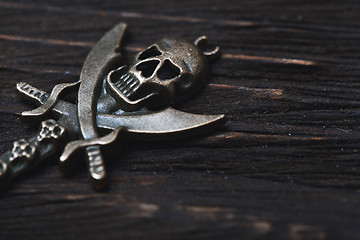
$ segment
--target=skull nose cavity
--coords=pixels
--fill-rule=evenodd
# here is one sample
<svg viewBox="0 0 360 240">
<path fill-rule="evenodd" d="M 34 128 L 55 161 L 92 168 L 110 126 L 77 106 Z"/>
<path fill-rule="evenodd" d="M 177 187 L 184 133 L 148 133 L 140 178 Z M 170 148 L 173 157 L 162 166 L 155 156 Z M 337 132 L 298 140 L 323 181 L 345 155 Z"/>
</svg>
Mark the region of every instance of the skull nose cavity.
<svg viewBox="0 0 360 240">
<path fill-rule="evenodd" d="M 158 75 L 159 79 L 164 80 L 168 80 L 176 77 L 180 75 L 180 69 L 168 60 L 165 60 L 163 64 L 160 68 L 156 75 Z"/>
<path fill-rule="evenodd" d="M 139 60 L 143 60 L 148 58 L 158 56 L 162 54 L 157 48 L 156 46 L 153 46 L 148 49 L 144 51 L 140 54 L 138 58 Z"/>
<path fill-rule="evenodd" d="M 140 85 L 140 81 L 132 75 L 129 73 L 125 73 L 127 74 L 122 75 L 119 80 L 115 83 L 115 85 L 126 97 L 130 97 L 139 86 Z"/>
<path fill-rule="evenodd" d="M 141 75 L 145 78 L 152 76 L 156 68 L 160 62 L 159 60 L 151 60 L 143 62 L 142 62 L 136 66 L 136 69 L 139 71 L 141 71 Z"/>
</svg>

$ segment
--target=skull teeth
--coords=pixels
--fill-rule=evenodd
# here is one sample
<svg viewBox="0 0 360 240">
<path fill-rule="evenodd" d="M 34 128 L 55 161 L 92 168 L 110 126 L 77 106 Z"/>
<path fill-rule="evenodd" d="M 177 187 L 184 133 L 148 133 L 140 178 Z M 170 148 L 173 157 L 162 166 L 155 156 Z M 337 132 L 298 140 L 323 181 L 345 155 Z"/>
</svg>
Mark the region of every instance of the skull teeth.
<svg viewBox="0 0 360 240">
<path fill-rule="evenodd" d="M 128 73 L 127 73 L 123 75 L 122 75 L 118 81 L 115 84 L 120 91 L 127 97 L 129 97 L 133 94 L 140 84 L 140 82 L 137 78 L 132 75 Z"/>
</svg>

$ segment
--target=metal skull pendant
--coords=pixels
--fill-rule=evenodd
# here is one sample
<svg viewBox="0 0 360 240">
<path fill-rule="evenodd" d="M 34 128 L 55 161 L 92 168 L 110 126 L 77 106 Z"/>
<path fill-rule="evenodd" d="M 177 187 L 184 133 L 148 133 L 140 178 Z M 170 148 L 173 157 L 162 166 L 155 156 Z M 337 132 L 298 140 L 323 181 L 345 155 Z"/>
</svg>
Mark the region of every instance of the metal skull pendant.
<svg viewBox="0 0 360 240">
<path fill-rule="evenodd" d="M 207 59 L 205 58 L 218 54 L 219 50 L 218 48 L 211 52 L 203 52 L 200 46 L 206 44 L 207 37 L 201 37 L 196 40 L 194 44 L 182 38 L 164 38 L 149 47 L 136 55 L 132 63 L 129 67 L 123 66 L 110 72 L 107 77 L 107 90 L 116 101 L 120 103 L 120 108 L 125 111 L 136 111 L 143 107 L 153 109 L 172 105 L 180 100 L 188 98 L 204 86 L 207 79 Z"/>
</svg>

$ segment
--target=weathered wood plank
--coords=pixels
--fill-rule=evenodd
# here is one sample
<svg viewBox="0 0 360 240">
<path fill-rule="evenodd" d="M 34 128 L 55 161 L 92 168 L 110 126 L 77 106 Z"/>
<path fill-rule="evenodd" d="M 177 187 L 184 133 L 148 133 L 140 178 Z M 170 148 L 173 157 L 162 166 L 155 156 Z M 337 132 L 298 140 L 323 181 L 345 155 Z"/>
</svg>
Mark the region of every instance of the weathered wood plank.
<svg viewBox="0 0 360 240">
<path fill-rule="evenodd" d="M 198 138 L 180 141 L 150 143 L 125 141 L 121 149 L 105 151 L 108 170 L 112 180 L 111 187 L 107 193 L 96 193 L 89 187 L 85 162 L 67 177 L 63 177 L 57 168 L 57 157 L 53 157 L 32 172 L 21 178 L 11 188 L 0 191 L 0 239 L 24 238 L 37 239 L 117 239 L 121 238 L 158 239 L 358 239 L 360 220 L 359 199 L 359 155 L 360 129 L 358 124 L 360 101 L 359 89 L 360 69 L 360 5 L 358 1 L 286 1 L 282 0 L 202 1 L 55 1 L 34 0 L 30 1 L 0 1 L 0 130 L 0 152 L 7 150 L 13 141 L 34 134 L 38 127 L 21 123 L 16 113 L 32 108 L 16 93 L 15 84 L 22 80 L 49 91 L 56 83 L 77 81 L 85 57 L 97 40 L 117 22 L 123 21 L 129 24 L 128 37 L 124 51 L 126 55 L 133 54 L 165 35 L 181 35 L 193 40 L 202 34 L 208 35 L 211 42 L 222 46 L 223 58 L 211 65 L 211 83 L 195 98 L 176 107 L 187 112 L 212 114 L 226 113 L 228 118 L 226 126 Z"/>
</svg>

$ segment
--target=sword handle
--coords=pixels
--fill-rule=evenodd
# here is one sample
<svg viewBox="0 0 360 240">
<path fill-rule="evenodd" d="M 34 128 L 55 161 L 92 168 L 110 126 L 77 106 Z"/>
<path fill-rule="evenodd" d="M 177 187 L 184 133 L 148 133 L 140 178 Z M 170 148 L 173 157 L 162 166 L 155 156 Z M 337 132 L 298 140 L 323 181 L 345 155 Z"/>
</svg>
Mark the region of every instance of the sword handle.
<svg viewBox="0 0 360 240">
<path fill-rule="evenodd" d="M 23 82 L 19 82 L 16 86 L 17 90 L 22 94 L 26 96 L 30 99 L 33 100 L 34 103 L 38 105 L 41 105 L 45 103 L 49 97 L 49 94 L 35 87 L 34 87 L 27 83 Z"/>
<path fill-rule="evenodd" d="M 36 165 L 40 160 L 38 148 L 37 136 L 24 140 L 26 139 L 22 139 L 13 142 L 12 149 L 4 153 L 0 157 L 0 182 L 2 186 L 9 183 L 11 180 L 25 171 L 30 169 Z M 51 145 L 49 149 L 52 149 Z"/>
<path fill-rule="evenodd" d="M 4 153 L 0 156 L 0 185 L 4 186 L 17 176 L 33 168 L 37 165 L 43 160 L 57 150 L 60 144 L 58 143 L 65 137 L 65 128 L 59 124 L 54 120 L 50 119 L 42 122 L 40 130 L 37 135 L 28 139 L 21 139 L 17 141 L 14 141 L 11 150 Z"/>
<path fill-rule="evenodd" d="M 102 137 L 89 139 L 78 140 L 70 142 L 67 144 L 60 158 L 61 167 L 65 172 L 69 165 L 72 161 L 69 159 L 74 158 L 75 152 L 80 149 L 85 149 L 85 154 L 88 160 L 88 165 L 91 181 L 92 187 L 96 190 L 103 190 L 107 185 L 107 179 L 104 164 L 103 158 L 101 154 L 100 147 L 106 145 L 113 143 L 117 140 L 120 132 L 125 132 L 126 128 L 121 126 L 112 131 L 106 135 Z"/>
<path fill-rule="evenodd" d="M 91 182 L 92 187 L 96 190 L 103 190 L 108 184 L 103 158 L 101 154 L 100 146 L 98 145 L 93 145 L 85 148 L 85 152 L 87 156 L 90 176 Z"/>
</svg>

